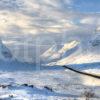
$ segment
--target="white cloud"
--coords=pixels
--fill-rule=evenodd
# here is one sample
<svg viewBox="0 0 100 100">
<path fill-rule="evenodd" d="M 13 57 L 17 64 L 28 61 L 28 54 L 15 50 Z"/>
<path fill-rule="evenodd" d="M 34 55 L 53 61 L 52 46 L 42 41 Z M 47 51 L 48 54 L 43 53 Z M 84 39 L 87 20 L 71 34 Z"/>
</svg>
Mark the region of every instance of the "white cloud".
<svg viewBox="0 0 100 100">
<path fill-rule="evenodd" d="M 5 11 L 1 11 L 0 14 L 0 23 L 1 21 L 0 26 L 0 31 L 1 33 L 4 32 L 8 32 L 6 31 L 10 29 L 8 28 L 13 25 L 19 26 L 21 28 L 27 28 L 28 26 L 30 17 L 22 15 L 23 14 L 18 13 L 14 12 L 16 13 L 13 12 L 13 13 Z"/>
<path fill-rule="evenodd" d="M 80 31 L 76 29 L 79 28 L 82 26 L 77 24 L 73 21 L 75 18 L 80 19 L 80 23 L 82 24 L 86 24 L 90 25 L 95 23 L 95 21 L 96 17 L 92 16 L 93 15 L 89 16 L 88 17 L 88 13 L 86 16 L 79 13 L 71 12 L 67 8 L 65 9 L 64 10 L 63 6 L 72 4 L 73 3 L 72 0 L 38 0 L 22 0 L 20 4 L 20 0 L 18 0 L 16 5 L 19 5 L 20 8 L 20 6 L 22 7 L 18 10 L 14 12 L 9 10 L 5 7 L 5 12 L 4 10 L 0 10 L 0 33 L 10 33 L 15 34 L 13 33 L 18 33 L 18 34 L 22 32 L 22 34 L 24 33 L 36 35 L 41 34 L 50 33 L 61 33 L 64 31 L 62 30 L 67 31 L 73 30 Z M 22 31 L 17 31 L 20 30 Z M 23 1 L 23 5 L 22 3 Z M 11 7 L 13 7 L 12 5 Z M 80 17 L 81 15 L 81 19 Z M 84 27 L 83 29 L 85 29 Z M 10 6 L 10 3 L 9 4 Z"/>
<path fill-rule="evenodd" d="M 92 17 L 85 17 L 87 18 L 83 18 L 80 22 L 80 23 L 85 24 L 94 24 L 96 21 L 96 19 Z"/>
</svg>

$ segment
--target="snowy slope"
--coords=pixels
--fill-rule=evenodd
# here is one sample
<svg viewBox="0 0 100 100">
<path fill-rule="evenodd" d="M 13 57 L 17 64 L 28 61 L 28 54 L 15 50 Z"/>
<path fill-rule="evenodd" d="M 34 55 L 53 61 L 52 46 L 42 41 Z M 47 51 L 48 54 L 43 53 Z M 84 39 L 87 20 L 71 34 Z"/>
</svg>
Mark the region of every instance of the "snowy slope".
<svg viewBox="0 0 100 100">
<path fill-rule="evenodd" d="M 36 65 L 32 63 L 22 62 L 17 59 L 13 56 L 11 52 L 2 42 L 2 40 L 0 40 L 0 70 L 3 71 L 16 71 L 29 70 L 36 70 Z"/>
<path fill-rule="evenodd" d="M 62 65 L 75 64 L 79 64 L 92 63 L 96 63 L 100 62 L 100 50 L 99 52 L 100 47 L 99 42 L 99 38 L 96 38 L 92 40 L 91 37 L 89 40 L 88 37 L 82 39 L 82 38 L 81 36 L 79 41 L 75 41 L 75 40 L 70 42 L 69 44 L 68 42 L 64 44 L 64 45 L 61 49 L 56 52 L 58 53 L 54 53 L 48 58 L 55 59 L 56 59 L 56 61 L 52 60 L 48 65 L 53 65 L 51 66 L 56 65 Z M 93 44 L 97 44 L 97 43 L 99 44 L 94 46 Z M 47 57 L 46 59 L 48 59 Z"/>
<path fill-rule="evenodd" d="M 28 72 L 24 71 L 20 72 L 0 72 L 1 73 L 0 78 L 0 99 L 3 100 L 32 100 L 30 99 L 37 100 L 69 100 L 69 98 L 72 99 L 85 100 L 84 92 L 86 92 L 86 91 L 91 93 L 93 92 L 96 96 L 93 97 L 93 100 L 95 99 L 98 100 L 100 99 L 100 81 L 99 79 L 97 80 L 94 78 L 77 74 L 68 70 L 65 73 L 64 69 L 63 71 L 56 71 L 52 70 L 54 71 L 45 70 L 47 71 L 33 72 Z"/>
<path fill-rule="evenodd" d="M 99 48 L 99 45 L 95 46 L 95 47 L 91 44 L 90 43 L 87 47 L 85 44 L 81 43 L 79 44 L 77 49 L 75 50 L 74 48 L 73 53 L 72 51 L 72 47 L 73 48 L 77 47 L 77 43 L 73 45 L 66 45 L 66 48 L 68 48 L 68 52 L 67 49 L 64 49 L 65 45 L 60 51 L 64 50 L 66 51 L 61 53 L 64 54 L 64 57 L 61 58 L 55 61 L 51 61 L 50 63 L 45 64 L 45 66 L 58 66 L 69 65 L 71 67 L 80 71 L 83 71 L 94 74 L 98 74 L 99 76 L 100 71 L 96 71 L 99 70 L 100 70 L 100 59 L 99 50 L 96 48 Z M 85 49 L 86 48 L 91 48 L 89 49 L 87 50 L 89 51 L 84 51 Z M 68 57 L 65 52 L 66 52 L 70 55 Z M 73 41 L 69 44 L 73 43 L 72 44 L 76 42 L 73 42 Z M 55 57 L 55 53 L 54 55 L 51 55 Z M 94 42 L 93 40 L 92 44 Z M 93 50 L 95 51 L 90 51 Z M 82 49 L 81 47 L 82 45 Z M 70 52 L 71 52 L 72 52 L 71 54 Z M 89 46 L 91 47 L 88 47 Z M 91 71 L 88 71 L 89 70 Z"/>
<path fill-rule="evenodd" d="M 66 43 L 62 46 L 59 48 L 58 48 L 55 46 L 52 47 L 45 52 L 41 55 L 41 58 L 44 59 L 45 62 L 49 62 L 47 61 L 51 62 L 54 61 L 52 62 L 59 60 L 59 59 L 63 59 L 63 58 L 68 56 L 72 54 L 74 53 L 72 52 L 75 52 L 78 48 L 78 44 L 80 44 L 76 41 L 72 41 L 68 43 Z"/>
<path fill-rule="evenodd" d="M 91 63 L 95 62 L 93 63 L 100 62 L 100 55 L 97 55 L 89 54 L 87 55 L 79 55 L 67 57 L 56 62 L 56 65 L 62 65 L 75 64 L 81 64 L 87 63 Z"/>
<path fill-rule="evenodd" d="M 45 60 L 52 56 L 53 55 L 57 52 L 57 46 L 53 45 L 55 46 L 53 46 L 46 51 L 41 55 L 41 59 Z"/>
<path fill-rule="evenodd" d="M 0 40 L 0 59 L 5 60 L 11 60 L 13 57 L 12 53 L 10 51 L 2 42 L 2 40 Z"/>
</svg>

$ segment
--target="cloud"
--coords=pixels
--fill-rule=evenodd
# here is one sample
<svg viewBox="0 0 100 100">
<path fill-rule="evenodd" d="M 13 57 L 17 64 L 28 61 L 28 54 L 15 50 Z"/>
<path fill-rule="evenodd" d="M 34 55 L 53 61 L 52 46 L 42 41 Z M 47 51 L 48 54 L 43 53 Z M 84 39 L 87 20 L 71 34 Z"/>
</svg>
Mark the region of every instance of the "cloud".
<svg viewBox="0 0 100 100">
<path fill-rule="evenodd" d="M 13 13 L 6 11 L 0 11 L 0 23 L 1 21 L 0 26 L 0 32 L 2 33 L 3 32 L 7 32 L 5 31 L 9 30 L 9 28 L 13 25 L 15 25 L 21 28 L 25 28 L 28 27 L 30 17 L 26 16 L 23 15 L 19 13 L 14 13 L 13 11 Z"/>
<path fill-rule="evenodd" d="M 84 31 L 85 27 L 83 28 L 82 24 L 83 25 L 90 25 L 91 27 L 91 24 L 95 24 L 95 20 L 99 18 L 98 17 L 94 17 L 94 15 L 91 15 L 79 13 L 73 11 L 70 9 L 69 11 L 69 7 L 71 7 L 73 3 L 73 1 L 71 0 L 14 0 L 16 1 L 11 0 L 11 4 L 9 0 L 6 0 L 6 2 L 2 1 L 4 0 L 1 0 L 0 3 L 1 8 L 5 8 L 4 10 L 0 9 L 0 22 L 1 20 L 0 29 L 0 33 L 4 33 L 19 34 L 31 34 L 35 35 L 44 34 L 52 34 L 57 33 L 62 34 L 64 30 L 65 31 L 74 31 L 72 32 L 78 31 L 79 28 L 83 29 Z M 77 19 L 80 20 L 80 23 L 75 23 L 77 22 L 73 21 Z M 17 7 L 15 11 L 14 5 L 16 5 L 18 8 Z M 5 3 L 5 6 L 4 4 Z"/>
<path fill-rule="evenodd" d="M 87 18 L 83 18 L 80 22 L 80 23 L 85 24 L 94 24 L 96 22 L 96 18 L 92 17 L 85 17 Z"/>
<path fill-rule="evenodd" d="M 97 33 L 100 32 L 100 16 L 95 14 L 89 15 L 90 14 L 86 14 L 89 16 L 84 16 L 84 17 L 80 19 L 80 23 L 82 27 L 83 24 L 85 28 L 86 26 L 88 30 L 86 31 L 89 31 L 89 28 L 93 33 L 96 29 Z M 84 29 L 84 28 L 83 27 L 83 29 Z"/>
</svg>

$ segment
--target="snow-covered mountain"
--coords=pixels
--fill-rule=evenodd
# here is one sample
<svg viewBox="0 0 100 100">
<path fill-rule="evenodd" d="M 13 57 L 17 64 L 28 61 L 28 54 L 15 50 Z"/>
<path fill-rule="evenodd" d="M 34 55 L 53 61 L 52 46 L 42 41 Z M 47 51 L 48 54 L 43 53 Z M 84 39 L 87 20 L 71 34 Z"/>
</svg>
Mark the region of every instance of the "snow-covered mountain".
<svg viewBox="0 0 100 100">
<path fill-rule="evenodd" d="M 65 57 L 69 56 L 69 55 L 74 53 L 72 52 L 75 52 L 78 48 L 78 43 L 79 45 L 78 41 L 72 41 L 68 43 L 63 44 L 65 45 L 60 46 L 60 48 L 56 48 L 58 47 L 55 45 L 49 49 L 41 55 L 41 59 L 47 63 L 48 62 L 52 62 L 53 60 L 53 62 L 64 58 Z"/>
<path fill-rule="evenodd" d="M 15 71 L 20 70 L 18 71 L 25 70 L 35 70 L 36 69 L 36 65 L 32 63 L 22 62 L 15 58 L 11 51 L 7 48 L 5 44 L 4 45 L 1 39 L 0 42 L 0 71 Z"/>
<path fill-rule="evenodd" d="M 0 59 L 3 60 L 10 60 L 14 57 L 13 56 L 11 52 L 2 42 L 2 40 L 0 40 Z"/>
<path fill-rule="evenodd" d="M 100 48 L 99 44 L 95 46 L 91 44 L 93 43 L 97 40 L 96 39 L 91 42 L 89 42 L 90 40 L 85 41 L 84 39 L 84 41 L 88 43 L 91 43 L 87 45 L 82 42 L 73 41 L 69 43 L 66 43 L 61 49 L 56 52 L 58 53 L 53 53 L 51 56 L 52 59 L 54 58 L 57 60 L 53 60 L 50 59 L 50 62 L 43 65 L 48 66 L 60 66 L 67 65 L 75 69 L 88 72 L 88 73 L 99 74 L 100 71 L 96 72 L 96 70 L 100 70 L 100 56 L 99 52 L 100 54 L 99 48 Z M 47 59 L 48 59 L 51 57 L 47 58 L 44 60 L 47 61 Z M 92 72 L 87 71 L 89 70 Z M 48 52 L 47 53 L 48 55 Z M 55 56 L 56 55 L 58 56 Z"/>
<path fill-rule="evenodd" d="M 57 46 L 55 45 L 53 46 L 46 51 L 41 55 L 41 58 L 44 60 L 50 57 L 57 52 Z"/>
<path fill-rule="evenodd" d="M 93 63 L 98 62 L 100 61 L 100 55 L 96 55 L 90 54 L 84 55 L 80 54 L 82 55 L 70 56 L 72 57 L 67 57 L 58 61 L 56 64 L 59 65 L 74 64 L 81 64 L 88 63 L 92 63 L 95 62 Z"/>
</svg>

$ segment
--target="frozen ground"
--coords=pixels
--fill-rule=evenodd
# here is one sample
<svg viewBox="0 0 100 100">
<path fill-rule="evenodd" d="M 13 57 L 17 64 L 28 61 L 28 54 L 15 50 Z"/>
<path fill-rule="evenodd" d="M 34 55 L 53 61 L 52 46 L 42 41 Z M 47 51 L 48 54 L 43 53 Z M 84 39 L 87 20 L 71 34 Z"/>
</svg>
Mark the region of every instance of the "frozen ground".
<svg viewBox="0 0 100 100">
<path fill-rule="evenodd" d="M 87 76 L 80 75 L 75 73 L 68 70 L 65 71 L 61 69 L 62 70 L 51 70 L 33 71 L 29 71 L 25 72 L 25 71 L 3 72 L 1 70 L 0 75 L 0 100 L 78 100 L 85 100 L 86 98 L 85 93 L 87 92 L 92 93 L 95 95 L 90 99 L 93 100 L 99 100 L 100 98 L 100 80 Z"/>
</svg>

